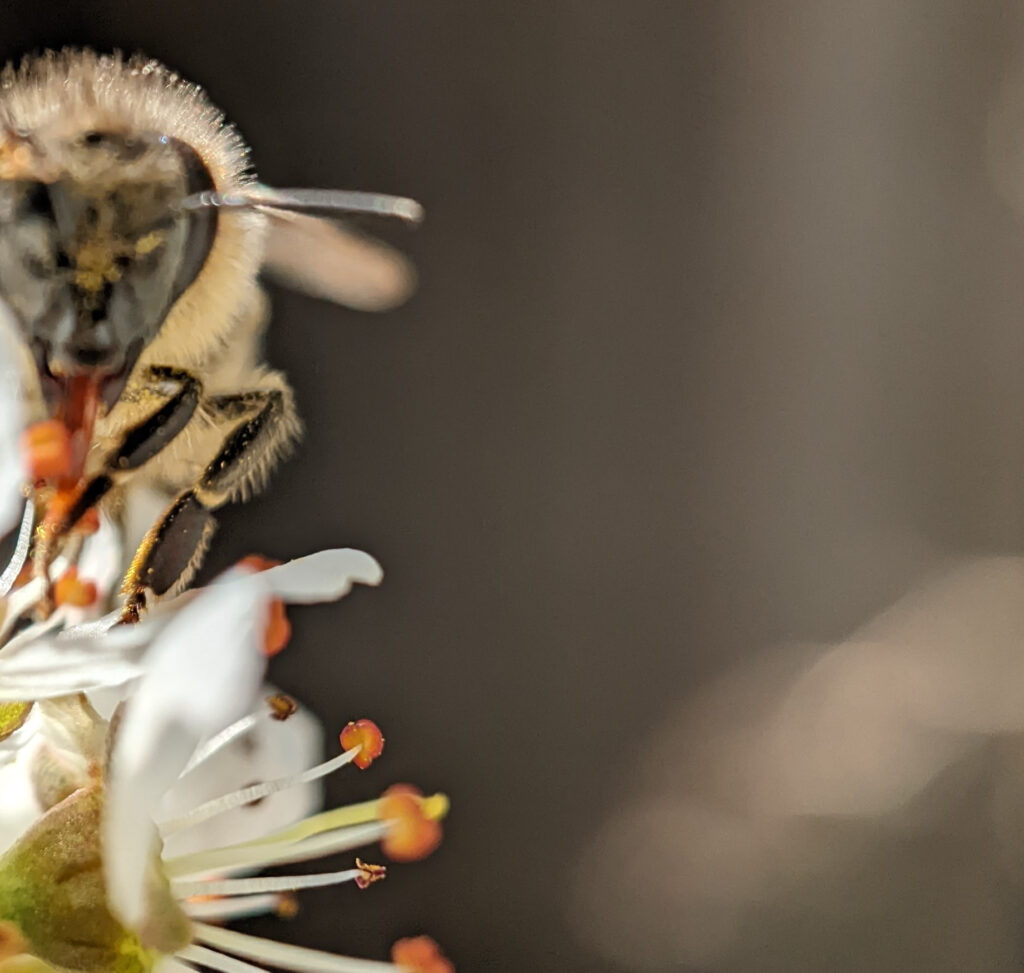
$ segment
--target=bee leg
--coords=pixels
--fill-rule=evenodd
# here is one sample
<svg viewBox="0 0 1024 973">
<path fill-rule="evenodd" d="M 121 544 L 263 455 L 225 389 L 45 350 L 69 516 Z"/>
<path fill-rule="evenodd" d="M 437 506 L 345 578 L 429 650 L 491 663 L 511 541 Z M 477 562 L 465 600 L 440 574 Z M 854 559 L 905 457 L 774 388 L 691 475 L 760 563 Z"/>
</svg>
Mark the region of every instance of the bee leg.
<svg viewBox="0 0 1024 973">
<path fill-rule="evenodd" d="M 301 430 L 289 388 L 280 376 L 271 372 L 262 377 L 266 387 L 240 393 L 210 397 L 203 400 L 203 407 L 213 419 L 231 427 L 221 447 L 193 487 L 181 493 L 143 539 L 121 588 L 126 597 L 122 618 L 128 622 L 137 620 L 146 605 L 147 589 L 159 596 L 182 589 L 192 580 L 202 563 L 217 525 L 212 512 L 229 501 L 248 498 L 262 486 L 271 468 L 290 451 Z"/>
<path fill-rule="evenodd" d="M 60 498 L 60 502 L 51 504 L 36 531 L 33 553 L 33 574 L 48 578 L 50 566 L 63 541 L 89 509 L 96 505 L 119 480 L 137 469 L 162 450 L 189 422 L 197 408 L 201 390 L 200 382 L 188 373 L 175 369 L 155 367 L 149 370 L 143 389 L 147 395 L 162 401 L 161 405 L 145 419 L 127 431 L 118 446 L 108 458 L 103 471 L 80 484 L 71 494 Z M 52 599 L 44 599 L 43 609 L 47 615 L 52 608 Z"/>
</svg>

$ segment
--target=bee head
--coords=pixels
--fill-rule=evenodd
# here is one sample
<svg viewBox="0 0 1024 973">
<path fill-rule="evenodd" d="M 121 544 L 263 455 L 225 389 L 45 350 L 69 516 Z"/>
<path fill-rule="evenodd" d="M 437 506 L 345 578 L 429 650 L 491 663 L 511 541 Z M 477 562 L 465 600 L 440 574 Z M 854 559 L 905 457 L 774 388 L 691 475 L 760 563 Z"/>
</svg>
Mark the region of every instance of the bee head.
<svg viewBox="0 0 1024 973">
<path fill-rule="evenodd" d="M 10 307 L 35 358 L 43 393 L 54 407 L 69 381 L 86 376 L 95 382 L 108 408 L 116 402 L 141 351 L 153 340 L 174 303 L 198 275 L 212 244 L 216 218 L 215 210 L 184 211 L 180 203 L 194 193 L 212 189 L 211 177 L 195 151 L 179 140 L 160 135 L 142 135 L 111 131 L 86 131 L 41 148 L 28 136 L 11 136 L 0 145 L 0 296 Z"/>
</svg>

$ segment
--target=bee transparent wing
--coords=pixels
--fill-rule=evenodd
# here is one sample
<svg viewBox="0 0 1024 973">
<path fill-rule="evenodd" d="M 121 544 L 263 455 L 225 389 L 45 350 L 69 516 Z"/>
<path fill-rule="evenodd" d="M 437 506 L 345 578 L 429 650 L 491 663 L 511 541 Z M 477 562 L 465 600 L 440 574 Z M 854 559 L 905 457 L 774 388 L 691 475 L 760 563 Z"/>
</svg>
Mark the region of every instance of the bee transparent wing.
<svg viewBox="0 0 1024 973">
<path fill-rule="evenodd" d="M 186 201 L 186 208 L 256 208 L 268 217 L 269 230 L 264 267 L 271 277 L 303 292 L 361 310 L 382 311 L 405 302 L 415 288 L 416 274 L 409 260 L 396 249 L 339 224 L 337 219 L 354 213 L 396 218 L 412 224 L 422 221 L 423 208 L 412 199 L 379 194 L 330 190 L 291 189 L 283 190 L 257 185 L 236 196 L 202 192 Z"/>
<path fill-rule="evenodd" d="M 380 311 L 402 304 L 415 290 L 416 276 L 411 263 L 403 254 L 393 248 L 324 219 L 289 212 L 269 211 L 269 230 L 264 267 L 271 277 L 297 290 L 360 310 Z"/>
</svg>

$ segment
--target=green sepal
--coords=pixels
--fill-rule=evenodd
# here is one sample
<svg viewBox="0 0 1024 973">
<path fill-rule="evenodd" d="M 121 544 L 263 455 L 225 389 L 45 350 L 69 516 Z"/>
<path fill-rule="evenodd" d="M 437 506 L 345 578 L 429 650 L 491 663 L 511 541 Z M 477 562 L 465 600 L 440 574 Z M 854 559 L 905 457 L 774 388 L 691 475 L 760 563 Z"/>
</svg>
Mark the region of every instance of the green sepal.
<svg viewBox="0 0 1024 973">
<path fill-rule="evenodd" d="M 103 797 L 100 785 L 81 788 L 41 816 L 0 860 L 0 918 L 16 923 L 28 944 L 32 955 L 53 966 L 82 973 L 148 973 L 161 955 L 168 955 L 187 945 L 191 938 L 188 919 L 179 909 L 161 872 L 155 868 L 147 895 L 146 942 L 122 925 L 108 910 L 100 849 L 100 820 Z"/>
</svg>

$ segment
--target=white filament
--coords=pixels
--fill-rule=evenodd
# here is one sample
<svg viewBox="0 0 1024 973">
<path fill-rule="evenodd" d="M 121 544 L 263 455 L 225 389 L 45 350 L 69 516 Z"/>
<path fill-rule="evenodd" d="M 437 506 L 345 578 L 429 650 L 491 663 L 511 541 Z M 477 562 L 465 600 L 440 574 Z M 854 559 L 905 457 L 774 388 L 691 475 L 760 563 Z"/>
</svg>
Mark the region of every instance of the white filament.
<svg viewBox="0 0 1024 973">
<path fill-rule="evenodd" d="M 362 749 L 356 746 L 329 760 L 305 771 L 246 787 L 206 802 L 178 817 L 158 822 L 161 832 L 166 836 L 184 828 L 191 827 L 227 811 L 266 797 L 274 793 L 314 781 L 329 774 L 352 761 Z"/>
<path fill-rule="evenodd" d="M 264 969 L 204 947 L 190 944 L 176 954 L 179 957 L 224 973 L 267 973 Z"/>
<path fill-rule="evenodd" d="M 286 944 L 196 922 L 193 927 L 194 938 L 228 952 L 297 973 L 395 973 L 405 968 L 387 962 L 350 958 L 312 949 Z M 228 973 L 242 973 L 241 968 L 214 967 Z M 186 951 L 182 954 L 189 958 Z M 245 973 L 251 973 L 252 967 Z"/>
<path fill-rule="evenodd" d="M 364 846 L 380 839 L 387 833 L 389 826 L 386 822 L 375 822 L 364 825 L 347 827 L 299 841 L 283 841 L 274 843 L 256 842 L 195 853 L 165 860 L 165 872 L 169 878 L 185 877 L 223 869 L 234 870 L 290 863 L 314 859 Z"/>
<path fill-rule="evenodd" d="M 190 881 L 176 880 L 172 882 L 173 891 L 177 897 L 208 895 L 234 896 L 289 891 L 334 885 L 356 880 L 365 873 L 357 868 L 327 873 L 291 876 L 276 876 L 206 881 Z"/>
<path fill-rule="evenodd" d="M 7 596 L 22 569 L 27 558 L 31 541 L 35 515 L 34 504 L 30 499 L 26 503 L 13 556 L 0 577 L 0 597 Z"/>
<path fill-rule="evenodd" d="M 232 920 L 260 915 L 277 910 L 283 899 L 279 894 L 255 894 L 238 896 L 233 898 L 221 898 L 205 900 L 187 901 L 180 903 L 184 911 L 188 916 L 199 919 Z"/>
<path fill-rule="evenodd" d="M 249 714 L 222 730 L 197 749 L 182 772 L 180 776 L 184 776 L 242 735 L 250 731 L 257 723 L 259 718 L 254 714 Z"/>
</svg>

